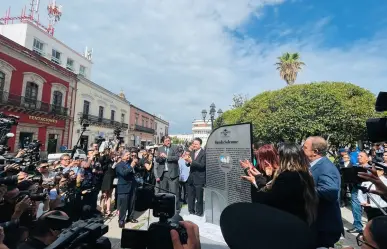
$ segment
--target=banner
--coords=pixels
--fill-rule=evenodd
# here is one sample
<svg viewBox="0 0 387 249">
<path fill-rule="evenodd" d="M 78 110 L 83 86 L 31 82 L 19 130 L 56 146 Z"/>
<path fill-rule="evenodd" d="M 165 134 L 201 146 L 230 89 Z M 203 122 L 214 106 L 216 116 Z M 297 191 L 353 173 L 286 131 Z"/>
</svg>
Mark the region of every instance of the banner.
<svg viewBox="0 0 387 249">
<path fill-rule="evenodd" d="M 244 175 L 243 169 L 240 166 L 239 161 L 248 159 L 252 161 L 252 127 L 251 123 L 238 124 L 223 126 L 216 129 L 211 133 L 207 141 L 206 148 L 206 176 L 205 199 L 205 212 L 206 222 L 219 225 L 220 215 L 224 208 L 233 203 L 240 202 L 251 202 L 250 183 L 241 179 L 241 175 Z"/>
</svg>

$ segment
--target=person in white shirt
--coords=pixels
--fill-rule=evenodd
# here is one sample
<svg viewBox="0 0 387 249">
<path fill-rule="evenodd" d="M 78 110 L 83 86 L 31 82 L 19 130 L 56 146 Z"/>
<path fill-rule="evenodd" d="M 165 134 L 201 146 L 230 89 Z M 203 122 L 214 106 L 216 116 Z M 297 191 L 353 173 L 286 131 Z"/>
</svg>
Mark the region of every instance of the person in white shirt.
<svg viewBox="0 0 387 249">
<path fill-rule="evenodd" d="M 188 179 L 190 171 L 190 169 L 186 164 L 186 162 L 184 158 L 190 154 L 190 152 L 186 151 L 184 151 L 178 162 L 179 166 L 180 173 L 179 178 L 179 196 L 180 200 L 183 204 L 187 204 L 187 185 L 186 183 Z"/>
<path fill-rule="evenodd" d="M 364 193 L 360 189 L 358 193 L 358 198 L 365 211 L 367 215 L 368 221 L 369 221 L 375 218 L 375 217 L 382 216 L 383 214 L 379 208 L 380 207 L 386 211 L 387 211 L 387 203 L 378 195 L 374 194 L 370 194 L 371 196 L 375 201 L 375 202 Z M 384 175 L 384 171 L 382 167 L 375 166 L 378 175 L 382 182 L 387 186 L 387 179 Z M 370 190 L 375 190 L 375 185 L 370 182 L 364 182 L 360 185 L 365 189 Z M 379 207 L 376 205 L 378 203 Z"/>
</svg>

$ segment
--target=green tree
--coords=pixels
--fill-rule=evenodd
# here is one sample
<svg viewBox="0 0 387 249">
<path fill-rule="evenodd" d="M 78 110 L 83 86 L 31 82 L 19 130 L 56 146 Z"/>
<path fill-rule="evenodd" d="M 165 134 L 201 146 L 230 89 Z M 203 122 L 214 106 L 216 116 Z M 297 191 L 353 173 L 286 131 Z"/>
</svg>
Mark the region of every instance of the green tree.
<svg viewBox="0 0 387 249">
<path fill-rule="evenodd" d="M 280 73 L 280 77 L 284 80 L 286 81 L 287 85 L 293 85 L 296 80 L 298 73 L 302 68 L 305 64 L 304 62 L 300 61 L 300 55 L 297 53 L 287 53 L 289 52 L 285 53 L 280 57 L 278 57 L 279 62 L 276 63 L 277 69 Z"/>
<path fill-rule="evenodd" d="M 181 139 L 180 139 L 177 137 L 172 137 L 171 140 L 172 138 L 171 142 L 174 144 L 185 144 L 185 140 Z"/>
<path fill-rule="evenodd" d="M 248 100 L 248 96 L 246 95 L 238 94 L 234 94 L 233 96 L 232 103 L 230 107 L 232 108 L 230 109 L 234 109 L 242 107 Z"/>
<path fill-rule="evenodd" d="M 320 135 L 328 139 L 331 145 L 336 146 L 342 146 L 353 143 L 359 139 L 363 139 L 366 135 L 365 122 L 368 118 L 378 116 L 374 109 L 375 99 L 375 95 L 368 91 L 350 83 L 332 82 L 322 82 L 316 83 L 296 85 L 275 91 L 270 91 L 264 92 L 256 96 L 249 101 L 241 108 L 225 112 L 223 118 L 223 122 L 227 124 L 246 122 L 253 122 L 254 139 L 267 142 L 277 142 L 282 140 L 298 142 L 299 143 L 307 137 L 313 135 Z"/>
</svg>

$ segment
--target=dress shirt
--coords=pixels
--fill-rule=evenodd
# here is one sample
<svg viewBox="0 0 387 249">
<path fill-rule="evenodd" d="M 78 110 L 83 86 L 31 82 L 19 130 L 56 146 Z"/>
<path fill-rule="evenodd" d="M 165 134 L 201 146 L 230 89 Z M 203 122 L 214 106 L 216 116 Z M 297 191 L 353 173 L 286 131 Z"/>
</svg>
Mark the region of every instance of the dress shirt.
<svg viewBox="0 0 387 249">
<path fill-rule="evenodd" d="M 312 167 L 318 163 L 322 158 L 323 157 L 319 158 L 315 160 L 310 163 L 310 167 Z"/>
<path fill-rule="evenodd" d="M 164 172 L 168 171 L 168 161 L 167 160 L 170 147 L 166 147 L 165 145 L 165 153 L 166 151 L 165 155 L 166 153 L 165 163 L 165 167 Z"/>
<path fill-rule="evenodd" d="M 189 168 L 186 164 L 186 161 L 182 158 L 180 158 L 178 162 L 179 166 L 180 173 L 179 180 L 181 182 L 186 182 L 189 176 L 190 170 L 190 166 Z"/>
<path fill-rule="evenodd" d="M 349 160 L 348 162 L 344 162 L 343 166 L 344 164 L 344 168 L 347 168 L 349 166 L 350 162 Z"/>
<path fill-rule="evenodd" d="M 195 150 L 194 159 L 196 159 L 201 150 L 201 148 L 199 148 L 196 152 Z"/>
<path fill-rule="evenodd" d="M 378 195 L 374 194 L 370 194 L 375 201 L 381 208 L 385 208 L 387 207 L 387 203 Z M 359 189 L 358 195 L 358 199 L 360 203 L 368 203 L 367 199 L 367 195 L 360 190 Z M 363 187 L 366 187 L 367 189 L 371 186 L 370 190 L 375 190 L 375 185 L 370 182 L 364 182 L 360 185 Z M 376 204 L 370 199 L 369 201 L 370 207 L 374 208 L 378 208 Z M 380 177 L 380 178 L 385 185 L 387 185 L 387 179 L 383 176 Z"/>
</svg>

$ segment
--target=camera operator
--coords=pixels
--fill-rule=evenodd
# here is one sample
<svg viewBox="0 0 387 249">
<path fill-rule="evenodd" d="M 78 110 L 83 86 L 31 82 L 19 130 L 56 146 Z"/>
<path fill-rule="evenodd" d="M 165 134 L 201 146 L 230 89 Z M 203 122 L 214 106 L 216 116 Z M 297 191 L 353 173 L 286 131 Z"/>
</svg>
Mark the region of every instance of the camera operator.
<svg viewBox="0 0 387 249">
<path fill-rule="evenodd" d="M 51 244 L 57 239 L 61 232 L 58 226 L 53 225 L 53 222 L 50 222 L 47 218 L 48 216 L 53 215 L 65 218 L 68 218 L 67 214 L 61 211 L 50 211 L 39 218 L 34 224 L 33 229 L 30 230 L 30 234 L 27 240 L 23 243 L 18 246 L 18 249 L 43 249 Z"/>
<path fill-rule="evenodd" d="M 71 159 L 69 154 L 63 154 L 60 158 L 60 165 L 56 167 L 56 169 L 57 171 L 59 167 L 59 171 L 62 171 L 70 165 Z"/>
<path fill-rule="evenodd" d="M 79 186 L 80 192 L 82 196 L 82 206 L 86 206 L 84 205 L 90 206 L 92 211 L 96 211 L 97 202 L 97 198 L 94 196 L 98 196 L 98 191 L 96 195 L 94 189 L 94 187 L 96 183 L 96 179 L 94 173 L 93 174 L 92 162 L 94 155 L 98 153 L 98 151 L 94 151 L 89 157 L 88 161 L 82 161 L 81 163 L 81 167 L 82 167 L 77 177 L 77 186 Z"/>
</svg>

